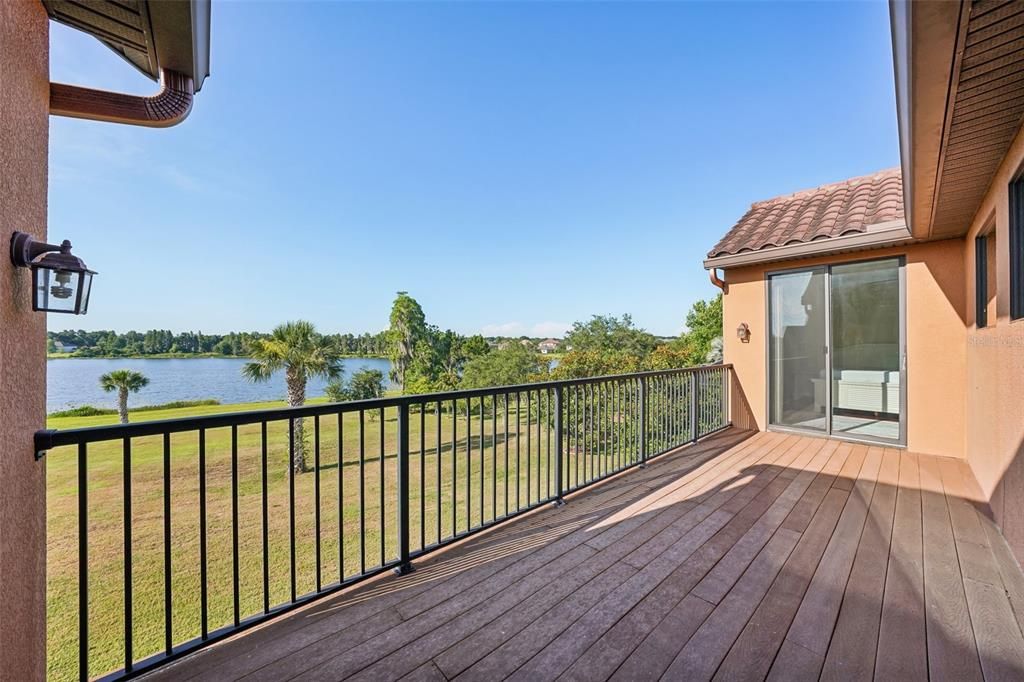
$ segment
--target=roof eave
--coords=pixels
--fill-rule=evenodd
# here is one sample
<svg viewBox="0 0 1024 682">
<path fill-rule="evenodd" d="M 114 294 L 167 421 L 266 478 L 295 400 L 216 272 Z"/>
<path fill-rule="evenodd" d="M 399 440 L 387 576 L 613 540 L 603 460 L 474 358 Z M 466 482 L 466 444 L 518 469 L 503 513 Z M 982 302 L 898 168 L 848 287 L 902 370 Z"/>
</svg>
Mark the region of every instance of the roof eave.
<svg viewBox="0 0 1024 682">
<path fill-rule="evenodd" d="M 112 2 L 108 4 L 98 3 L 86 11 L 78 3 L 69 3 L 62 0 L 42 0 L 51 19 L 93 36 L 150 79 L 158 81 L 163 71 L 172 71 L 192 79 L 194 91 L 198 91 L 209 74 L 211 0 L 179 0 L 158 2 L 139 0 L 133 5 Z M 144 63 L 138 63 L 129 58 L 125 51 L 124 36 L 109 27 L 118 26 L 142 37 L 128 41 L 132 50 Z M 112 22 L 106 12 L 138 17 L 138 25 Z"/>
<path fill-rule="evenodd" d="M 194 90 L 198 92 L 209 73 L 211 0 L 189 0 L 185 2 L 148 2 L 157 62 L 160 69 L 174 71 L 190 76 L 193 80 Z"/>
<path fill-rule="evenodd" d="M 902 245 L 915 241 L 904 220 L 895 220 L 875 225 L 865 232 L 807 242 L 707 258 L 703 263 L 705 269 L 709 270 L 717 268 L 726 269 L 840 253 Z"/>
<path fill-rule="evenodd" d="M 933 213 L 942 155 L 944 134 L 954 75 L 954 65 L 961 2 L 916 3 L 905 0 L 891 0 L 890 8 L 898 125 L 906 212 L 910 229 L 915 238 L 926 239 L 932 237 Z"/>
</svg>

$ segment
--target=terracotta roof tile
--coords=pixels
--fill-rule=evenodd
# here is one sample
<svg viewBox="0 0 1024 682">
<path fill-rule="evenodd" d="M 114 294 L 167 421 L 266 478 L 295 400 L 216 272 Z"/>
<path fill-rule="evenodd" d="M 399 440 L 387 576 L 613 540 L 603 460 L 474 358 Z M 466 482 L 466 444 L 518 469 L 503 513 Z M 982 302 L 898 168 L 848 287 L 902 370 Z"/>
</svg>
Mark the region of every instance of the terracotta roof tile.
<svg viewBox="0 0 1024 682">
<path fill-rule="evenodd" d="M 708 254 L 710 258 L 866 232 L 872 225 L 904 218 L 903 192 L 900 169 L 896 168 L 754 203 L 748 211 Z"/>
</svg>

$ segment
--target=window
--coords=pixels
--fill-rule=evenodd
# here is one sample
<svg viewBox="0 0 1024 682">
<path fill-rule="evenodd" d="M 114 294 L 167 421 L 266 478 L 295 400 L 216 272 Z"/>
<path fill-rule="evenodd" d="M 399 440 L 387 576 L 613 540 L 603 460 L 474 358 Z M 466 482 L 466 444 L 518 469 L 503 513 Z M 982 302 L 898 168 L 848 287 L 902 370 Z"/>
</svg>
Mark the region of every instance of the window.
<svg viewBox="0 0 1024 682">
<path fill-rule="evenodd" d="M 998 253 L 996 245 L 996 233 L 994 224 L 990 224 L 985 233 L 976 237 L 975 242 L 975 317 L 976 327 L 980 329 L 995 323 L 997 315 L 996 304 L 997 280 L 996 274 Z"/>
<path fill-rule="evenodd" d="M 1024 175 L 1013 181 L 1009 187 L 1009 244 L 1010 266 L 1010 313 L 1011 319 L 1017 319 L 1024 318 Z"/>
<path fill-rule="evenodd" d="M 987 309 L 988 305 L 988 235 L 982 235 L 975 238 L 975 311 L 976 327 L 981 328 L 986 327 L 988 323 Z"/>
</svg>

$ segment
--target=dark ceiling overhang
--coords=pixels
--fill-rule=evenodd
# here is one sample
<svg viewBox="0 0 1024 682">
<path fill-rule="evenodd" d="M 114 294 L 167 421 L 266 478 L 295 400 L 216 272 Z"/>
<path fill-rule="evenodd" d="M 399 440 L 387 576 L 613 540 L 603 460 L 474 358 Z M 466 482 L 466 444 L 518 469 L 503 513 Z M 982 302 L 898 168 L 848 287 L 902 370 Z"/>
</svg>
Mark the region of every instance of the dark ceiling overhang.
<svg viewBox="0 0 1024 682">
<path fill-rule="evenodd" d="M 1024 120 L 1024 3 L 1013 0 L 964 0 L 960 2 L 914 2 L 891 0 L 890 8 L 904 193 L 908 225 L 916 239 L 941 239 L 966 234 L 996 171 Z"/>
<path fill-rule="evenodd" d="M 195 91 L 199 91 L 209 72 L 210 30 L 210 0 L 42 0 L 51 19 L 85 32 L 95 37 L 151 79 L 158 80 L 162 71 L 170 71 L 182 74 L 192 79 Z"/>
</svg>

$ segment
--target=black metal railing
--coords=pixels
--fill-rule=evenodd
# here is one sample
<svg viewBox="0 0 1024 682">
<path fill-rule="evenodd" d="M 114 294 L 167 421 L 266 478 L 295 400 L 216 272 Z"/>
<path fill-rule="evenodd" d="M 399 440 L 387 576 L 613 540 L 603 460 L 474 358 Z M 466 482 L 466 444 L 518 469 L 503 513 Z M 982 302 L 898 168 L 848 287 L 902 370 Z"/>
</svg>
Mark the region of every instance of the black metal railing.
<svg viewBox="0 0 1024 682">
<path fill-rule="evenodd" d="M 281 612 L 385 570 L 407 571 L 414 558 L 656 457 L 728 426 L 730 365 L 705 367 L 390 398 L 36 433 L 38 456 L 48 451 L 50 675 L 85 679 L 100 672 L 116 678 L 138 674 Z"/>
</svg>

